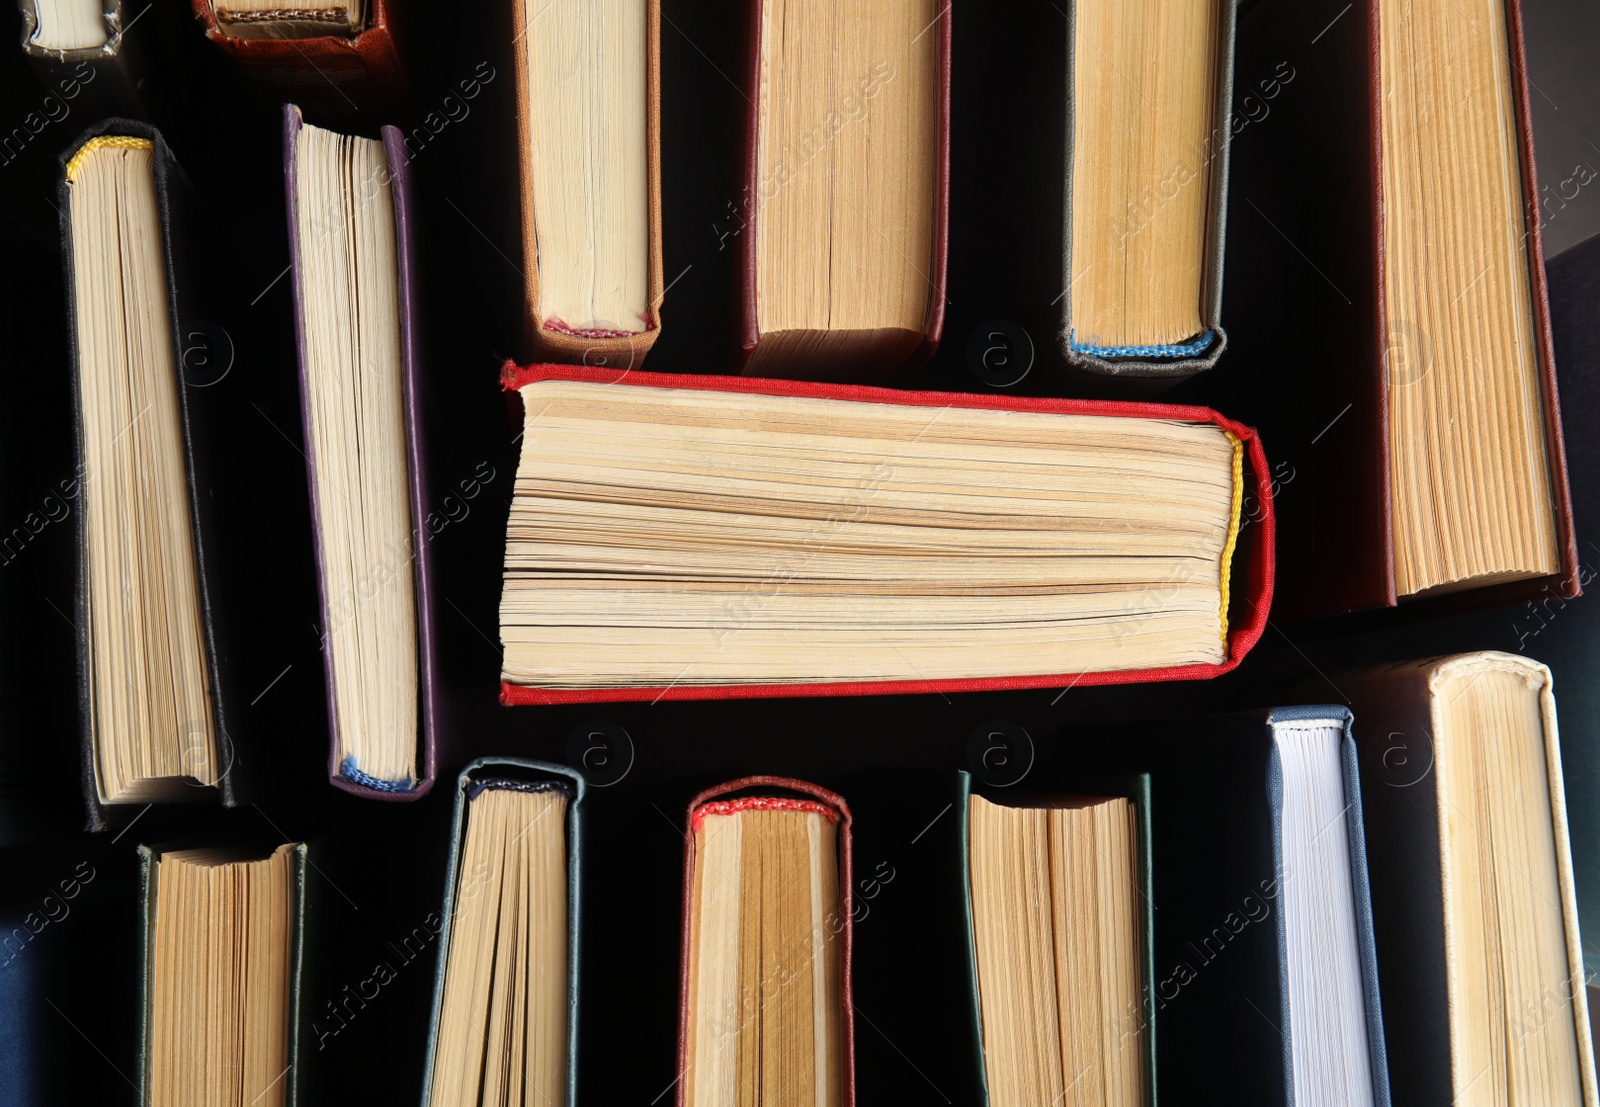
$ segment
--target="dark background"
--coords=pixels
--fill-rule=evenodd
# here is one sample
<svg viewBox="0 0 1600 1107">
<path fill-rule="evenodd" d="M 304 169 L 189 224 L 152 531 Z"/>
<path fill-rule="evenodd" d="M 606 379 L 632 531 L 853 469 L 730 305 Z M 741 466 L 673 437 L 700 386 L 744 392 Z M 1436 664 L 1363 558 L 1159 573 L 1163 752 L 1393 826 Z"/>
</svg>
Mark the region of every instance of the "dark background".
<svg viewBox="0 0 1600 1107">
<path fill-rule="evenodd" d="M 884 786 L 862 782 L 866 770 L 977 769 L 971 739 L 1009 722 L 1019 766 L 1069 763 L 1075 726 L 1105 720 L 1272 704 L 1276 689 L 1299 681 L 1304 698 L 1344 701 L 1330 674 L 1351 661 L 1495 647 L 1542 657 L 1552 638 L 1526 636 L 1527 616 L 1513 610 L 1418 623 L 1373 618 L 1334 626 L 1273 626 L 1239 671 L 1211 684 L 845 699 L 504 709 L 498 705 L 497 601 L 517 428 L 496 380 L 503 359 L 520 356 L 521 285 L 513 79 L 507 4 L 446 10 L 415 4 L 407 52 L 415 102 L 397 118 L 362 120 L 366 134 L 388 121 L 426 129 L 416 146 L 429 500 L 449 522 L 432 538 L 446 727 L 437 789 L 418 804 L 381 804 L 341 794 L 326 783 L 326 721 L 292 331 L 278 104 L 239 82 L 177 0 L 157 0 L 134 31 L 148 51 L 147 103 L 192 182 L 206 280 L 177 310 L 211 352 L 189 364 L 189 397 L 206 451 L 205 506 L 217 521 L 228 681 L 245 803 L 231 811 L 202 805 L 128 810 L 107 834 L 83 834 L 72 626 L 74 534 L 70 518 L 34 525 L 73 474 L 68 360 L 55 205 L 58 156 L 93 119 L 77 106 L 0 164 L 4 293 L 0 377 L 0 538 L 25 528 L 21 550 L 0 549 L 0 896 L 18 918 L 85 865 L 95 876 L 23 953 L 48 967 L 48 1007 L 34 1014 L 54 1102 L 131 1102 L 137 1067 L 137 843 L 222 838 L 312 842 L 312 909 L 303 1008 L 312 1025 L 303 1074 L 310 1104 L 356 1089 L 378 1102 L 409 1102 L 419 1095 L 435 950 L 408 961 L 395 948 L 441 906 L 453 777 L 472 756 L 507 754 L 578 763 L 592 775 L 584 930 L 581 1098 L 588 1104 L 669 1103 L 674 1085 L 684 801 L 698 786 L 754 771 L 794 775 L 842 790 L 861 810 Z M 1010 391 L 1060 395 L 1068 390 L 1054 357 L 1065 15 L 1052 0 L 1020 0 L 955 8 L 948 312 L 943 344 L 919 384 L 987 392 L 968 347 L 995 319 L 1018 323 L 1034 348 L 1029 370 Z M 747 104 L 744 5 L 666 0 L 662 23 L 665 296 L 662 335 L 647 364 L 654 371 L 729 372 L 735 364 L 740 141 Z M 1580 166 L 1600 167 L 1600 100 L 1593 75 L 1600 9 L 1585 0 L 1526 0 L 1528 64 L 1548 254 L 1600 232 L 1600 183 L 1562 187 Z M 911 1006 L 891 989 L 858 988 L 857 1034 L 864 1102 L 965 1103 L 961 1064 L 949 1054 L 965 1011 Z M 881 861 L 919 874 L 914 838 L 941 810 L 908 800 L 880 806 L 867 873 Z M 0 18 L 0 127 L 14 127 L 46 94 L 16 48 L 19 21 L 9 7 Z M 883 888 L 884 909 L 858 925 L 861 948 L 886 948 L 917 925 L 909 880 Z M 338 1022 L 326 1015 L 382 961 L 397 972 L 376 998 Z M 960 974 L 961 966 L 929 962 L 927 974 Z"/>
</svg>

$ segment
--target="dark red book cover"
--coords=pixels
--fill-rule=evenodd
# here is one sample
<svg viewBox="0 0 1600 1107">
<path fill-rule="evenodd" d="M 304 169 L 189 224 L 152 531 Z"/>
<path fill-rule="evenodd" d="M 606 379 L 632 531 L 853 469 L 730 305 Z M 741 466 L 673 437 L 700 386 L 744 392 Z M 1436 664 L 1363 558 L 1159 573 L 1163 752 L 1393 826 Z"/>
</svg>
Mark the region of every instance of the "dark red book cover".
<svg viewBox="0 0 1600 1107">
<path fill-rule="evenodd" d="M 392 113 L 405 99 L 405 81 L 395 43 L 390 0 L 370 0 L 364 28 L 354 36 L 335 35 L 290 39 L 242 38 L 229 35 L 219 26 L 210 0 L 191 0 L 195 18 L 201 23 L 207 38 L 218 46 L 249 78 L 299 105 L 317 107 L 332 120 L 347 121 L 359 112 Z"/>
</svg>

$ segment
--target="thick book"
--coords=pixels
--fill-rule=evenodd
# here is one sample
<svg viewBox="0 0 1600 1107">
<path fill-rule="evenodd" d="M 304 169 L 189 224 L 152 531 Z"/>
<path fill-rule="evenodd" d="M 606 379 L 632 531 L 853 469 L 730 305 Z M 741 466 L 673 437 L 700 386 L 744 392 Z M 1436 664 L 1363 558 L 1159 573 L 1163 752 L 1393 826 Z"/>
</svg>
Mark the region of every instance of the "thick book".
<svg viewBox="0 0 1600 1107">
<path fill-rule="evenodd" d="M 752 0 L 744 192 L 741 215 L 744 373 L 759 376 L 880 382 L 931 357 L 944 330 L 950 146 L 951 5 L 933 0 L 890 0 L 874 5 L 871 20 L 822 0 Z"/>
<path fill-rule="evenodd" d="M 1595 1069 L 1569 850 L 1555 701 L 1548 668 L 1514 654 L 1483 652 L 1396 664 L 1337 677 L 1355 709 L 1361 756 L 1362 804 L 1370 853 L 1373 916 L 1392 1085 L 1397 1102 L 1422 1105 L 1467 1102 L 1597 1104 Z"/>
<path fill-rule="evenodd" d="M 148 9 L 114 0 L 97 0 L 87 6 L 79 0 L 17 0 L 21 16 L 21 47 L 47 90 L 64 102 L 94 115 L 144 115 L 142 90 L 145 68 L 133 26 Z M 54 104 L 47 100 L 43 109 L 48 112 Z"/>
<path fill-rule="evenodd" d="M 65 152 L 59 195 L 74 378 L 74 410 L 82 510 L 75 513 L 78 560 L 75 613 L 83 785 L 92 830 L 108 826 L 108 805 L 215 798 L 230 806 L 236 800 L 235 754 L 226 723 L 224 658 L 215 629 L 215 559 L 208 557 L 210 520 L 196 472 L 178 321 L 193 311 L 187 249 L 173 239 L 183 239 L 187 184 L 159 132 L 145 124 L 113 118 L 94 127 Z"/>
<path fill-rule="evenodd" d="M 1214 367 L 1228 344 L 1221 322 L 1236 6 L 1231 0 L 1120 0 L 1115 3 L 1069 3 L 1065 211 L 1059 344 L 1070 367 L 1099 377 L 1140 382 L 1146 390 Z"/>
<path fill-rule="evenodd" d="M 534 358 L 628 369 L 638 365 L 659 336 L 663 298 L 660 102 L 660 0 L 608 0 L 586 5 L 552 5 L 534 0 L 511 0 L 514 35 L 526 334 Z"/>
<path fill-rule="evenodd" d="M 494 1089 L 515 1088 L 514 1100 L 556 1105 L 577 1103 L 584 779 L 567 766 L 493 756 L 472 761 L 458 778 L 422 1102 L 424 1107 L 502 1101 Z"/>
<path fill-rule="evenodd" d="M 1233 370 L 1210 398 L 1251 419 L 1276 446 L 1284 552 L 1281 612 L 1291 619 L 1421 603 L 1502 605 L 1580 590 L 1540 244 L 1540 219 L 1518 1 L 1496 0 L 1469 20 L 1451 0 L 1261 0 L 1242 13 L 1237 43 L 1245 116 L 1234 141 L 1228 308 Z"/>
<path fill-rule="evenodd" d="M 1213 677 L 1233 669 L 1261 636 L 1271 599 L 1273 531 L 1265 456 L 1253 431 L 1204 408 L 938 393 L 767 380 L 506 365 L 503 386 L 521 396 L 526 424 L 510 516 L 501 607 L 502 702 L 508 704 L 985 690 Z M 1243 528 L 1240 514 L 1247 493 L 1264 505 L 1260 519 Z"/>
<path fill-rule="evenodd" d="M 222 847 L 184 848 L 140 846 L 144 952 L 143 1001 L 138 1089 L 143 1107 L 185 1102 L 253 1103 L 266 1107 L 295 1107 L 298 1094 L 300 987 L 303 960 L 306 846 L 295 842 L 264 852 Z"/>
<path fill-rule="evenodd" d="M 343 135 L 305 124 L 298 106 L 284 109 L 285 180 L 306 459 L 322 618 L 321 637 L 330 735 L 329 776 L 335 785 L 357 794 L 392 800 L 414 799 L 428 792 L 435 774 L 437 721 L 430 542 L 428 536 L 414 252 L 414 209 L 403 137 L 392 125 L 382 128 L 382 141 Z"/>
<path fill-rule="evenodd" d="M 315 0 L 286 7 L 271 0 L 191 0 L 193 11 L 206 36 L 248 79 L 278 96 L 318 110 L 328 120 L 350 123 L 376 115 L 391 115 L 404 105 L 407 94 L 405 76 L 394 38 L 393 0 Z"/>
<path fill-rule="evenodd" d="M 854 1106 L 854 1008 L 851 998 L 852 869 L 849 807 L 842 797 L 808 782 L 773 776 L 750 776 L 699 792 L 688 806 L 685 844 L 680 1038 L 675 1100 L 680 1107 L 708 1107 L 727 1102 L 727 1088 L 781 1088 L 785 1098 L 826 1107 Z"/>
<path fill-rule="evenodd" d="M 972 1030 L 983 1101 L 993 1107 L 1018 1107 L 1040 1101 L 1148 1105 L 1157 1103 L 1157 1029 L 1150 997 L 1156 994 L 1149 775 L 1142 772 L 1046 790 L 995 788 L 972 794 L 969 774 L 961 773 L 958 788 L 966 798 L 954 816 L 963 848 L 961 889 L 967 918 Z"/>
</svg>

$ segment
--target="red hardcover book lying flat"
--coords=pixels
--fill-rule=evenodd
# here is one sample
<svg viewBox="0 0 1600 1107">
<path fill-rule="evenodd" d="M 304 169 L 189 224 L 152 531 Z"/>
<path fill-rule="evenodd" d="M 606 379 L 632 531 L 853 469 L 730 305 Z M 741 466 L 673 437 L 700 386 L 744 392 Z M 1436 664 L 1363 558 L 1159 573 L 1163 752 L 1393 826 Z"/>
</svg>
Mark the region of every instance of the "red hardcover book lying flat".
<svg viewBox="0 0 1600 1107">
<path fill-rule="evenodd" d="M 1208 678 L 1233 669 L 1262 635 L 1272 595 L 1274 525 L 1265 458 L 1255 432 L 1208 409 L 1175 405 L 1008 397 L 507 363 L 502 384 L 522 397 L 525 423 L 508 531 L 501 611 L 502 702 L 508 705 L 608 701 L 947 692 Z"/>
<path fill-rule="evenodd" d="M 855 1104 L 853 1009 L 851 994 L 852 905 L 851 814 L 843 798 L 812 783 L 774 776 L 748 776 L 703 791 L 689 803 L 686 842 L 680 1005 L 678 1107 L 721 1102 L 720 1089 L 781 1080 L 791 1101 L 851 1107 Z"/>
<path fill-rule="evenodd" d="M 350 122 L 359 111 L 389 114 L 403 101 L 406 86 L 392 31 L 391 0 L 369 0 L 366 5 L 311 4 L 256 11 L 248 4 L 230 5 L 224 0 L 191 0 L 194 13 L 210 39 L 252 80 L 301 105 L 321 109 L 321 116 L 335 122 Z"/>
</svg>

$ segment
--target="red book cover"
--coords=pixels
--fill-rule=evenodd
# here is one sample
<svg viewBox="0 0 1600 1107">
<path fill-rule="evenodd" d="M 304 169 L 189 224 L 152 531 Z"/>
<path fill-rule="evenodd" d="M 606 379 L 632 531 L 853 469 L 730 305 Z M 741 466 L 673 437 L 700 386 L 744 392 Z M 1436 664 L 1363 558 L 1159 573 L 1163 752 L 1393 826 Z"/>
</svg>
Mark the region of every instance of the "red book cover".
<svg viewBox="0 0 1600 1107">
<path fill-rule="evenodd" d="M 815 784 L 781 776 L 757 775 L 737 779 L 699 792 L 688 805 L 685 845 L 682 939 L 680 974 L 680 1032 L 678 1044 L 679 1075 L 675 1094 L 678 1107 L 684 1107 L 687 1083 L 682 1077 L 692 1062 L 688 1055 L 691 983 L 690 977 L 696 830 L 703 815 L 717 811 L 725 813 L 748 808 L 788 805 L 798 810 L 820 810 L 837 828 L 839 898 L 838 918 L 833 922 L 840 945 L 843 1064 L 843 1107 L 855 1107 L 854 1006 L 851 998 L 853 887 L 850 808 L 842 797 Z"/>
<path fill-rule="evenodd" d="M 1206 408 L 1171 404 L 935 392 L 786 380 L 608 370 L 546 363 L 520 367 L 508 361 L 502 370 L 502 388 L 513 393 L 527 385 L 552 380 L 821 399 L 915 406 L 1166 420 L 1214 425 L 1234 436 L 1243 448 L 1242 496 L 1236 494 L 1234 530 L 1239 556 L 1247 560 L 1243 603 L 1233 603 L 1228 625 L 1225 661 L 1157 668 L 955 679 L 854 681 L 837 683 L 680 685 L 666 687 L 551 689 L 502 682 L 501 702 L 507 706 L 599 702 L 966 692 L 1212 678 L 1233 670 L 1264 633 L 1273 592 L 1275 527 L 1270 470 L 1256 431 Z M 1243 499 L 1252 499 L 1249 527 L 1241 528 L 1238 506 Z"/>
<path fill-rule="evenodd" d="M 207 35 L 251 79 L 300 105 L 317 107 L 332 120 L 345 120 L 363 110 L 382 114 L 403 102 L 406 85 L 395 44 L 390 0 L 370 0 L 364 28 L 357 34 L 284 39 L 235 37 L 226 33 L 219 25 L 210 0 L 191 0 L 194 14 Z"/>
</svg>

